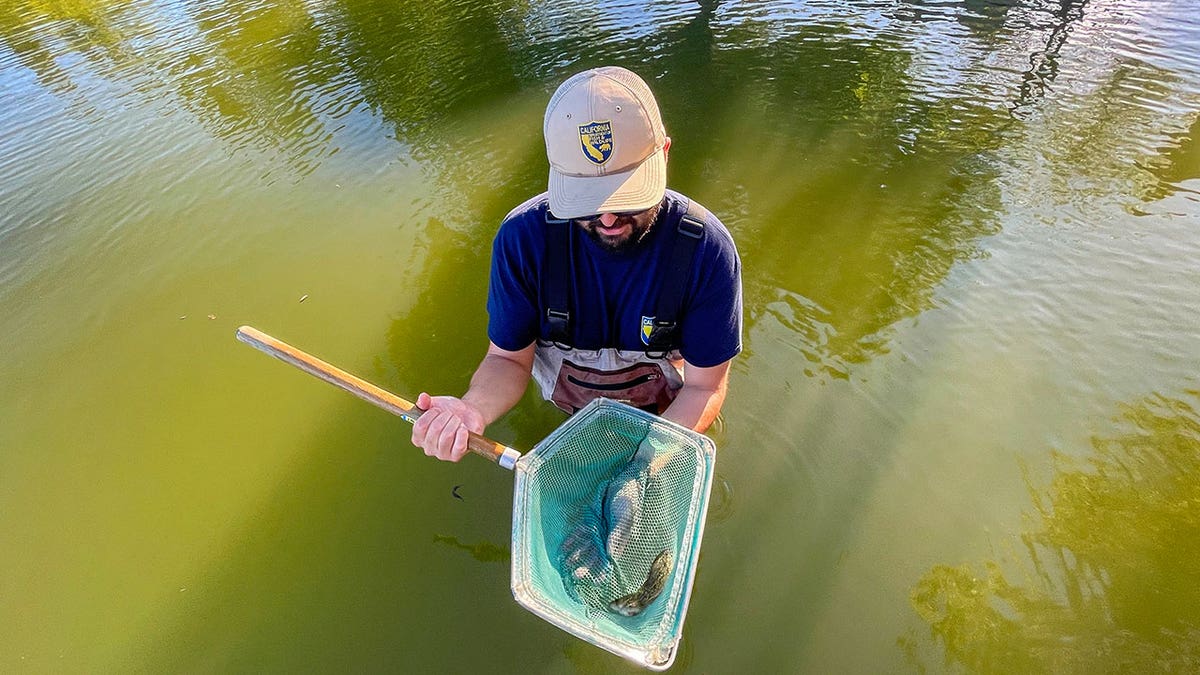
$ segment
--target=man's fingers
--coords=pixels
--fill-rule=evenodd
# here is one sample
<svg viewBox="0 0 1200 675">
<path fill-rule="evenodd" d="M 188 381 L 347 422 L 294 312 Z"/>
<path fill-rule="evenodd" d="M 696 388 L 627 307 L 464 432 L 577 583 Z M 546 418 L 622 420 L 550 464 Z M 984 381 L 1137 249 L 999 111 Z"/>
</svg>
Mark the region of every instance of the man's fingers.
<svg viewBox="0 0 1200 675">
<path fill-rule="evenodd" d="M 432 398 L 427 392 L 421 392 L 418 396 L 416 403 L 417 407 L 422 410 L 428 410 L 432 404 Z"/>
<path fill-rule="evenodd" d="M 462 428 L 461 424 L 455 419 L 453 423 L 448 423 L 442 430 L 438 439 L 438 457 L 443 460 L 458 461 L 454 454 L 454 446 L 458 430 Z"/>
<path fill-rule="evenodd" d="M 413 424 L 411 439 L 413 445 L 423 448 L 429 425 L 432 420 L 432 415 L 426 414 L 418 418 Z"/>
<path fill-rule="evenodd" d="M 450 459 L 455 462 L 459 461 L 468 451 L 468 447 L 469 430 L 464 426 L 460 426 L 455 435 Z"/>
<path fill-rule="evenodd" d="M 426 455 L 434 456 L 438 454 L 440 438 L 447 425 L 455 421 L 455 416 L 444 411 L 430 410 L 422 415 L 414 424 L 413 437 L 413 444 L 423 448 Z"/>
<path fill-rule="evenodd" d="M 445 459 L 449 453 L 444 439 L 448 429 L 452 432 L 459 424 L 456 416 L 446 412 L 432 413 L 434 418 L 427 429 L 425 439 L 426 454 L 436 456 L 441 459 Z"/>
<path fill-rule="evenodd" d="M 420 416 L 413 424 L 412 443 L 417 446 L 425 448 L 428 444 L 427 441 L 431 436 L 431 432 L 434 426 L 445 413 L 437 411 L 427 411 Z"/>
</svg>

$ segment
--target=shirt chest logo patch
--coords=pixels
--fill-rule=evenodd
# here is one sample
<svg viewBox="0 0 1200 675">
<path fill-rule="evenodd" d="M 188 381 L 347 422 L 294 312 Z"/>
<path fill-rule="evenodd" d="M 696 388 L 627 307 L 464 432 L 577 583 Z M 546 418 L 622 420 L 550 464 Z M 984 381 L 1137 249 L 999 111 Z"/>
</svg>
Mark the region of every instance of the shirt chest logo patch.
<svg viewBox="0 0 1200 675">
<path fill-rule="evenodd" d="M 597 165 L 602 165 L 611 158 L 613 150 L 613 137 L 611 120 L 598 122 L 594 121 L 578 127 L 583 154 L 588 160 Z"/>
<path fill-rule="evenodd" d="M 648 346 L 650 343 L 650 337 L 653 331 L 655 317 L 641 316 L 641 328 L 640 335 L 642 343 Z"/>
</svg>

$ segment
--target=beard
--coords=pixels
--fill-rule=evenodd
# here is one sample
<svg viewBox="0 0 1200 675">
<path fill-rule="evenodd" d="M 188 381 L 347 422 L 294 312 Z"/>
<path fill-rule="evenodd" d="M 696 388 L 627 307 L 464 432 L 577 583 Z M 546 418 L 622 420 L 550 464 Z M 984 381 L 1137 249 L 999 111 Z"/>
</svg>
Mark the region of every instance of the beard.
<svg viewBox="0 0 1200 675">
<path fill-rule="evenodd" d="M 637 247 L 649 232 L 656 221 L 662 209 L 663 201 L 648 209 L 638 213 L 618 216 L 611 229 L 616 231 L 615 235 L 604 232 L 599 217 L 591 219 L 575 221 L 587 234 L 595 242 L 608 251 L 618 253 L 627 252 Z"/>
</svg>

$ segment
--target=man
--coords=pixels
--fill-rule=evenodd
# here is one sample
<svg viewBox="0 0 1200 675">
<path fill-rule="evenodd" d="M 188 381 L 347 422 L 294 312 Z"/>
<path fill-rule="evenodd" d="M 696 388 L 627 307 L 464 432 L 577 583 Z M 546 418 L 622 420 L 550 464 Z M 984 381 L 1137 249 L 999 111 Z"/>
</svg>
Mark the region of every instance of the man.
<svg viewBox="0 0 1200 675">
<path fill-rule="evenodd" d="M 488 298 L 490 347 L 462 397 L 419 395 L 417 406 L 426 411 L 413 426 L 412 442 L 433 457 L 456 462 L 465 454 L 468 432 L 478 433 L 518 403 L 532 375 L 546 398 L 570 413 L 598 396 L 621 400 L 700 432 L 710 427 L 725 400 L 730 360 L 740 352 L 742 309 L 740 263 L 732 238 L 718 219 L 682 195 L 666 189 L 665 169 L 670 143 L 651 90 L 637 75 L 620 67 L 604 67 L 576 74 L 560 86 L 547 105 L 543 128 L 549 162 L 549 190 L 517 207 L 504 219 L 495 240 Z"/>
</svg>

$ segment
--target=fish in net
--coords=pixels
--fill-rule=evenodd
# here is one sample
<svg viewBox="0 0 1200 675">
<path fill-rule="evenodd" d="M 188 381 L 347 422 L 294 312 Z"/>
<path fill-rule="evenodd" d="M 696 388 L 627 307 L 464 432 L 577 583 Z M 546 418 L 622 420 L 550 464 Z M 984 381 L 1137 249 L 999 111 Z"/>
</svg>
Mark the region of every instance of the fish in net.
<svg viewBox="0 0 1200 675">
<path fill-rule="evenodd" d="M 597 645 L 657 670 L 670 666 L 679 640 L 695 571 L 713 473 L 715 448 L 708 438 L 640 410 L 600 398 L 577 413 L 518 462 L 514 505 L 513 592 L 519 603 L 545 619 Z"/>
<path fill-rule="evenodd" d="M 661 562 L 672 560 L 677 543 L 670 529 L 653 517 L 662 510 L 663 491 L 657 480 L 672 455 L 663 439 L 653 434 L 647 434 L 627 460 L 610 479 L 599 481 L 590 495 L 573 509 L 580 514 L 574 527 L 569 530 L 560 547 L 557 564 L 564 586 L 570 595 L 593 610 L 612 609 L 618 599 L 638 594 L 644 588 L 656 588 L 660 592 L 670 568 Z M 657 597 L 657 593 L 643 593 L 638 603 L 626 602 L 625 616 L 635 616 Z M 645 550 L 656 549 L 657 553 L 649 566 L 642 565 Z"/>
</svg>

